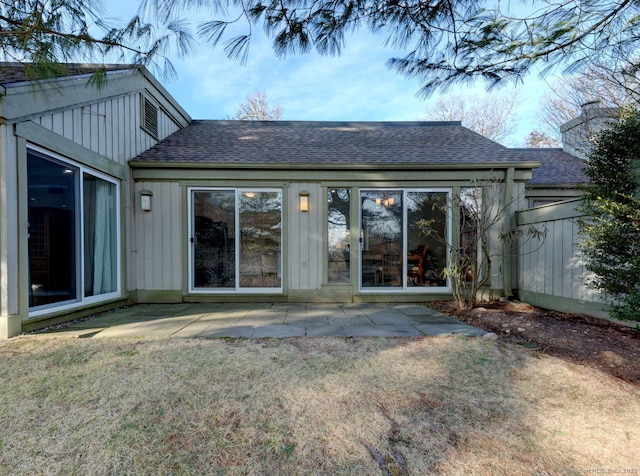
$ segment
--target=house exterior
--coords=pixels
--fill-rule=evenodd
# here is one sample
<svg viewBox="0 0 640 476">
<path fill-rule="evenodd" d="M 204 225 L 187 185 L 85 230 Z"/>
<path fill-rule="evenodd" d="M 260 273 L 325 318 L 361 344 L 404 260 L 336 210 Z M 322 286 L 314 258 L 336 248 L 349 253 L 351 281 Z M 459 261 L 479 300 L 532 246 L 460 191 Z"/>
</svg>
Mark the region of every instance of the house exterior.
<svg viewBox="0 0 640 476">
<path fill-rule="evenodd" d="M 192 119 L 144 68 L 131 68 L 123 65 L 107 66 L 106 83 L 99 89 L 87 85 L 87 81 L 95 66 L 69 65 L 69 76 L 36 84 L 26 79 L 25 68 L 21 65 L 3 63 L 0 69 L 0 336 L 9 337 L 31 328 L 131 302 L 134 297 L 130 291 L 136 288 L 135 247 L 132 225 L 136 220 L 132 192 L 133 183 L 128 161 L 179 129 L 187 126 Z"/>
<path fill-rule="evenodd" d="M 578 160 L 562 151 L 528 151 L 508 149 L 453 122 L 283 122 L 194 121 L 144 67 L 107 66 L 107 83 L 99 89 L 85 85 L 93 66 L 73 65 L 66 77 L 32 86 L 19 65 L 0 65 L 0 152 L 2 156 L 0 175 L 0 336 L 9 337 L 27 330 L 134 302 L 279 301 L 420 301 L 451 298 L 451 284 L 440 273 L 450 258 L 443 240 L 457 248 L 464 239 L 459 212 L 450 206 L 452 199 L 485 178 L 496 182 L 500 201 L 513 211 L 497 225 L 490 246 L 499 247 L 498 235 L 515 227 L 514 214 L 535 198 L 563 199 L 565 186 L 578 180 Z M 513 270 L 510 258 L 495 266 L 503 272 L 491 280 L 494 295 L 511 294 Z M 429 220 L 438 236 L 428 238 L 419 230 L 419 220 Z"/>
<path fill-rule="evenodd" d="M 139 272 L 138 301 L 155 302 L 161 299 L 171 302 L 190 301 L 264 299 L 279 301 L 419 301 L 450 296 L 450 284 L 440 275 L 449 258 L 443 240 L 460 240 L 459 222 L 451 209 L 442 214 L 438 209 L 479 179 L 497 178 L 504 184 L 501 193 L 524 198 L 524 188 L 538 162 L 515 160 L 510 150 L 461 126 L 459 122 L 427 123 L 266 122 L 196 121 L 130 161 L 136 193 L 152 193 L 153 207 L 137 224 Z M 417 225 L 419 220 L 433 220 L 440 239 L 423 237 Z M 495 281 L 493 288 L 501 290 L 505 284 Z"/>
</svg>

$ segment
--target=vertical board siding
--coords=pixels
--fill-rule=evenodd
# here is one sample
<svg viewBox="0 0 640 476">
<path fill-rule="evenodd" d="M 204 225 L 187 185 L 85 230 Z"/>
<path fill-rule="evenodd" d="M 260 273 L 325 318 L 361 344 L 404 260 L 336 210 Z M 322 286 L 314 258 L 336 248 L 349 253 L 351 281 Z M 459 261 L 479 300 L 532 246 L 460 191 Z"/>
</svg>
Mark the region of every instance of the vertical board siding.
<svg viewBox="0 0 640 476">
<path fill-rule="evenodd" d="M 575 213 L 565 216 L 561 213 L 554 215 L 555 210 L 566 210 L 570 203 L 559 203 L 557 204 L 544 206 L 544 212 L 550 218 L 538 217 L 530 213 L 540 209 L 532 209 L 519 212 L 518 230 L 522 232 L 518 246 L 518 264 L 517 281 L 519 290 L 551 296 L 598 303 L 603 303 L 601 294 L 587 286 L 592 275 L 585 267 L 578 244 L 578 220 Z M 546 228 L 546 237 L 542 243 L 535 239 L 527 238 L 527 230 L 531 225 L 539 229 Z"/>
<path fill-rule="evenodd" d="M 562 236 L 568 238 L 562 242 L 563 256 L 563 264 L 562 285 L 561 290 L 559 293 L 560 296 L 569 296 L 572 294 L 573 280 L 573 270 L 570 264 L 574 253 L 574 247 L 573 243 L 575 242 L 573 235 L 574 221 L 573 219 L 561 220 L 562 232 Z"/>
<path fill-rule="evenodd" d="M 158 140 L 146 133 L 141 127 L 141 109 L 139 93 L 133 93 L 128 95 L 60 112 L 43 115 L 34 120 L 37 124 L 119 164 L 125 164 L 129 160 L 153 146 L 156 142 L 177 131 L 179 127 L 163 109 L 159 107 L 159 135 Z"/>
<path fill-rule="evenodd" d="M 322 241 L 323 225 L 321 220 L 323 215 L 323 204 L 322 189 L 319 184 L 305 183 L 292 183 L 288 189 L 288 246 L 282 248 L 288 254 L 289 288 L 293 290 L 312 290 L 321 288 L 322 266 Z M 299 210 L 299 194 L 301 190 L 309 191 L 309 211 L 304 213 Z"/>
<path fill-rule="evenodd" d="M 156 140 L 141 128 L 141 92 L 134 92 L 94 103 L 40 116 L 34 122 L 60 136 L 119 164 L 126 165 L 127 161 L 153 146 L 158 141 L 177 131 L 181 127 L 159 106 L 159 136 Z M 139 208 L 138 194 L 131 197 L 131 207 L 124 218 L 130 224 L 135 223 L 135 234 L 127 237 L 126 241 L 130 244 L 123 248 L 125 253 L 130 253 L 136 260 L 127 270 L 127 289 L 165 290 L 180 290 L 182 281 L 181 230 L 180 188 L 175 184 L 138 184 L 137 190 L 147 188 L 153 191 L 153 211 L 144 214 Z M 139 220 L 131 221 L 131 214 L 136 215 Z M 135 247 L 132 253 L 130 245 Z"/>
<path fill-rule="evenodd" d="M 146 189 L 152 191 L 152 210 L 147 212 L 141 211 L 139 203 L 134 203 L 134 213 L 137 217 L 136 222 L 137 289 L 146 290 L 182 290 L 182 251 L 183 241 L 181 213 L 182 209 L 181 189 L 178 183 L 172 182 L 143 182 L 136 184 L 136 199 L 142 189 Z"/>
</svg>

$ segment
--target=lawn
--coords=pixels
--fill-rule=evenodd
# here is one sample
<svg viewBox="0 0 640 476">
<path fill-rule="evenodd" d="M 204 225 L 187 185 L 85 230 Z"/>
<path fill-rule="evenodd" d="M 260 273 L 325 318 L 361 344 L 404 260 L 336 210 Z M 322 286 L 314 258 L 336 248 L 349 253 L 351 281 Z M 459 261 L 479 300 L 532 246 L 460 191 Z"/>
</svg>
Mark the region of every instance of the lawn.
<svg viewBox="0 0 640 476">
<path fill-rule="evenodd" d="M 0 474 L 216 474 L 295 475 L 318 474 L 422 475 L 429 474 L 528 475 L 533 474 L 578 475 L 600 470 L 640 472 L 640 388 L 590 368 L 573 364 L 523 347 L 477 338 L 297 338 L 277 340 L 73 339 L 42 335 L 26 336 L 0 342 Z"/>
</svg>

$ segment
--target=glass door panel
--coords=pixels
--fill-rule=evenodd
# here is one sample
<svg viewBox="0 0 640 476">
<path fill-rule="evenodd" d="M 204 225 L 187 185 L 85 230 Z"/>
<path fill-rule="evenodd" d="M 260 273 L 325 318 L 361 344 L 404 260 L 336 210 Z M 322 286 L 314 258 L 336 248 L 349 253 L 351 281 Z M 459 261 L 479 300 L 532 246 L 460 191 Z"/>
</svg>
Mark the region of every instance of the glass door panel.
<svg viewBox="0 0 640 476">
<path fill-rule="evenodd" d="M 388 191 L 361 191 L 361 288 L 389 287 L 400 288 L 404 287 L 403 272 L 403 214 L 402 191 L 386 190 Z"/>
<path fill-rule="evenodd" d="M 119 268 L 118 264 L 117 229 L 117 185 L 85 173 L 83 177 L 84 239 L 84 297 L 95 296 L 117 291 Z"/>
<path fill-rule="evenodd" d="M 351 189 L 328 189 L 328 196 L 327 219 L 327 231 L 328 283 L 349 283 L 351 280 L 351 270 L 350 265 L 351 261 L 350 236 L 351 224 L 350 201 L 351 193 Z"/>
<path fill-rule="evenodd" d="M 447 202 L 448 196 L 447 192 L 410 191 L 406 193 L 407 207 L 407 286 L 412 287 L 439 287 L 446 286 L 446 281 L 443 276 L 443 271 L 446 266 L 447 258 L 447 251 L 445 243 L 447 224 Z M 420 229 L 418 223 L 421 219 L 431 223 L 433 234 L 427 237 Z"/>
<path fill-rule="evenodd" d="M 254 191 L 244 190 L 239 193 L 239 216 L 241 233 L 239 261 L 240 267 L 239 283 L 241 288 L 281 288 L 281 218 L 282 202 L 281 191 Z"/>
<path fill-rule="evenodd" d="M 235 270 L 236 266 L 235 254 L 236 226 L 235 210 L 236 206 L 235 190 L 223 190 L 221 191 L 197 191 L 193 192 L 194 245 L 193 250 L 193 282 L 195 288 L 236 288 Z"/>
<path fill-rule="evenodd" d="M 78 228 L 77 219 L 78 183 L 79 169 L 54 161 L 45 159 L 28 152 L 27 161 L 28 206 L 29 236 L 28 246 L 30 289 L 30 307 L 34 307 L 78 299 L 77 282 L 77 248 L 78 244 L 77 233 Z"/>
</svg>

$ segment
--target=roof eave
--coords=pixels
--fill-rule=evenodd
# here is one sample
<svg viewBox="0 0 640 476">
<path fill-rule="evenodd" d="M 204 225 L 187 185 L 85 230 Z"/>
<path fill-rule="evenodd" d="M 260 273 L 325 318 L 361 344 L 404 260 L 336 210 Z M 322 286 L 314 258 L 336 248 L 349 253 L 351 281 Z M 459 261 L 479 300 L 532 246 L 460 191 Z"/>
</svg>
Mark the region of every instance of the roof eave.
<svg viewBox="0 0 640 476">
<path fill-rule="evenodd" d="M 527 188 L 533 189 L 550 188 L 575 189 L 576 189 L 587 184 L 589 182 L 583 182 L 561 183 L 554 182 L 552 184 L 551 182 L 547 183 L 535 182 L 534 183 L 530 182 L 527 184 Z"/>
<path fill-rule="evenodd" d="M 294 170 L 318 169 L 327 170 L 335 169 L 354 170 L 368 170 L 372 169 L 395 170 L 412 170 L 419 169 L 428 170 L 495 169 L 507 169 L 511 168 L 524 169 L 534 169 L 541 166 L 541 162 L 480 162 L 450 163 L 359 163 L 332 163 L 328 164 L 306 163 L 233 163 L 207 162 L 168 162 L 135 160 L 128 161 L 131 168 L 140 169 L 151 169 L 155 168 L 166 169 L 192 169 L 196 168 L 237 169 L 243 169 L 250 170 L 255 169 Z"/>
</svg>

